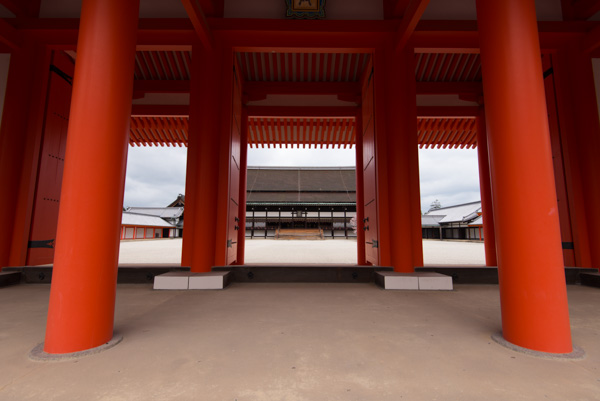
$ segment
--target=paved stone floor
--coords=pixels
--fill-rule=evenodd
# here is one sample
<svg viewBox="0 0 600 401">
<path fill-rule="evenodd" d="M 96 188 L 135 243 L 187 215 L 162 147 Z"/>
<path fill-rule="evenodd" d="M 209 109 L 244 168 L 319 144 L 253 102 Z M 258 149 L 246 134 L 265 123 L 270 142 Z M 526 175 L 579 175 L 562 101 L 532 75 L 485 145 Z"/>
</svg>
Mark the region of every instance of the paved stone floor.
<svg viewBox="0 0 600 401">
<path fill-rule="evenodd" d="M 149 285 L 118 285 L 115 326 L 125 339 L 112 349 L 77 360 L 55 363 L 29 361 L 28 352 L 43 339 L 49 291 L 49 285 L 22 285 L 0 289 L 0 401 L 27 400 L 67 401 L 72 400 L 212 400 L 219 401 L 382 400 L 546 400 L 567 401 L 600 400 L 600 289 L 575 286 L 568 287 L 574 343 L 586 350 L 586 358 L 579 361 L 546 360 L 514 352 L 493 342 L 489 336 L 500 329 L 498 286 L 491 285 L 457 285 L 452 292 L 384 291 L 371 284 L 234 284 L 224 291 L 153 291 Z"/>
<path fill-rule="evenodd" d="M 356 240 L 325 240 L 321 241 L 253 239 L 246 242 L 246 263 L 323 263 L 356 264 Z M 485 260 L 483 243 L 477 242 L 455 241 L 423 240 L 423 244 L 425 265 L 455 264 L 464 265 L 485 265 Z M 182 239 L 162 239 L 154 240 L 122 241 L 119 262 L 123 264 L 134 263 L 180 263 Z"/>
</svg>

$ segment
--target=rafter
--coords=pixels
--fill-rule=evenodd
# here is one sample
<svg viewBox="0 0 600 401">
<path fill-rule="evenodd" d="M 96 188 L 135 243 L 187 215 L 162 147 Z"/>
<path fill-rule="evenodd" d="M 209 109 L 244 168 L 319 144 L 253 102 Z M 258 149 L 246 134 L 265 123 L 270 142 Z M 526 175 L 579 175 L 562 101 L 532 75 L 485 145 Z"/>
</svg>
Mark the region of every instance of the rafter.
<svg viewBox="0 0 600 401">
<path fill-rule="evenodd" d="M 416 27 L 430 0 L 411 0 L 402 18 L 401 23 L 396 34 L 395 43 L 395 50 L 398 51 L 402 50 L 412 35 Z"/>
<path fill-rule="evenodd" d="M 198 37 L 206 49 L 212 49 L 214 40 L 204 13 L 198 0 L 182 0 L 182 2 L 190 19 Z"/>
</svg>

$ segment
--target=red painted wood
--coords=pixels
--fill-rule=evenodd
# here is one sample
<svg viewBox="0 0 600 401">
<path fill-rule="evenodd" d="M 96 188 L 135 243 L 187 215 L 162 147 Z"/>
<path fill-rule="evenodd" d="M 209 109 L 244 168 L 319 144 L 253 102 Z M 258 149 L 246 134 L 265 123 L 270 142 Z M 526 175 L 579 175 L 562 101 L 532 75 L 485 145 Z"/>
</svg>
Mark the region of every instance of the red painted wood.
<svg viewBox="0 0 600 401">
<path fill-rule="evenodd" d="M 507 0 L 500 2 L 477 0 L 477 7 L 485 99 L 492 181 L 492 193 L 497 243 L 503 337 L 508 341 L 519 346 L 539 351 L 557 353 L 571 353 L 572 348 L 557 202 L 541 60 L 541 54 L 534 0 Z"/>
<path fill-rule="evenodd" d="M 52 282 L 44 347 L 45 352 L 59 354 L 80 351 L 96 347 L 108 342 L 113 337 L 114 312 L 119 241 L 131 105 L 139 2 L 114 0 L 83 0 L 80 31 L 67 143 Z M 81 223 L 85 216 L 86 224 Z"/>
<path fill-rule="evenodd" d="M 365 261 L 370 264 L 375 265 L 379 265 L 379 257 L 378 248 L 374 246 L 378 240 L 377 185 L 375 139 L 374 87 L 374 83 L 372 71 L 367 70 L 368 74 L 363 84 L 362 97 L 362 115 L 363 129 L 362 142 L 363 152 L 362 163 L 364 186 L 363 198 L 364 206 L 364 221 L 358 221 L 358 229 L 364 231 L 365 251 Z"/>
<path fill-rule="evenodd" d="M 35 195 L 29 241 L 55 241 L 56 235 L 62 178 L 65 156 L 65 149 L 70 109 L 72 85 L 55 73 L 50 73 L 50 79 L 42 147 L 40 154 L 40 162 Z M 49 264 L 53 262 L 54 254 L 54 248 L 30 248 L 27 253 L 27 265 Z M 73 64 L 62 63 L 61 68 L 70 68 L 64 73 L 73 76 Z"/>
</svg>

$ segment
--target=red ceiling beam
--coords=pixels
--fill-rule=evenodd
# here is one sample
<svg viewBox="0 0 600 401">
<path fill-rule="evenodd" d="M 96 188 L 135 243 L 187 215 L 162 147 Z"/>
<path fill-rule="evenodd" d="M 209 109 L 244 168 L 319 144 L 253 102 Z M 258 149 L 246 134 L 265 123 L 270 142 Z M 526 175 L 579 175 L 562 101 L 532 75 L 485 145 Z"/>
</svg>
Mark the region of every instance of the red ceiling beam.
<svg viewBox="0 0 600 401">
<path fill-rule="evenodd" d="M 573 2 L 573 6 L 574 18 L 578 20 L 587 20 L 593 16 L 600 11 L 600 0 L 577 0 Z"/>
<path fill-rule="evenodd" d="M 299 51 L 315 53 L 343 52 L 348 53 L 367 53 L 380 44 L 397 30 L 398 22 L 393 20 L 383 21 L 355 21 L 333 20 L 322 21 L 302 20 L 286 20 L 264 19 L 259 20 L 247 19 L 233 19 L 209 19 L 209 24 L 215 36 L 219 36 L 238 51 L 253 52 L 273 51 L 282 53 Z"/>
<path fill-rule="evenodd" d="M 424 117 L 431 118 L 429 117 L 444 118 L 469 117 L 477 117 L 479 112 L 479 107 L 475 106 L 421 106 L 417 107 L 417 117 Z"/>
<path fill-rule="evenodd" d="M 214 40 L 210 29 L 204 13 L 198 0 L 182 0 L 183 5 L 194 28 L 199 39 L 206 49 L 212 49 Z"/>
<path fill-rule="evenodd" d="M 190 93 L 190 81 L 186 80 L 134 80 L 134 92 L 151 93 Z"/>
<path fill-rule="evenodd" d="M 18 18 L 35 18 L 39 16 L 41 0 L 0 0 L 0 5 L 4 6 L 8 10 L 12 13 Z"/>
<path fill-rule="evenodd" d="M 402 18 L 401 23 L 397 31 L 395 41 L 395 50 L 398 51 L 402 50 L 412 35 L 416 27 L 430 0 L 411 0 Z"/>
<path fill-rule="evenodd" d="M 290 106 L 247 106 L 248 117 L 261 118 L 298 117 L 328 118 L 329 119 L 355 117 L 359 111 L 359 107 L 345 106 L 337 107 L 333 106 L 325 107 L 316 107 L 306 106 L 302 107 Z"/>
<path fill-rule="evenodd" d="M 600 26 L 598 26 L 591 30 L 582 41 L 582 46 L 584 51 L 591 53 L 599 49 L 600 47 Z"/>
<path fill-rule="evenodd" d="M 400 18 L 403 16 L 411 0 L 383 0 L 384 14 L 384 19 Z"/>
<path fill-rule="evenodd" d="M 415 47 L 415 53 L 479 53 L 479 41 L 477 25 L 477 21 L 435 21 L 425 20 L 418 23 L 412 37 Z M 541 48 L 544 51 L 553 50 L 561 47 L 573 40 L 580 39 L 588 32 L 600 24 L 600 22 L 592 21 L 576 22 L 546 21 L 538 21 Z"/>
<path fill-rule="evenodd" d="M 472 93 L 479 94 L 483 93 L 482 83 L 478 82 L 417 82 L 417 94 L 422 95 L 441 95 L 464 94 L 470 94 Z"/>
<path fill-rule="evenodd" d="M 135 117 L 160 116 L 181 117 L 185 117 L 189 116 L 189 105 L 147 105 L 133 104 L 132 109 L 131 115 Z"/>
<path fill-rule="evenodd" d="M 361 89 L 358 83 L 352 82 L 262 82 L 245 82 L 243 92 L 250 98 L 256 97 L 261 98 L 267 95 L 356 95 L 361 93 Z"/>
<path fill-rule="evenodd" d="M 189 19 L 153 19 L 140 19 L 138 27 L 138 33 L 137 50 L 178 50 L 182 51 L 191 50 L 191 45 L 196 39 L 196 33 Z M 18 30 L 33 35 L 41 42 L 55 49 L 76 50 L 79 30 L 79 19 L 73 18 L 49 18 L 47 19 L 10 19 L 6 20 Z"/>
<path fill-rule="evenodd" d="M 22 44 L 22 40 L 21 33 L 11 25 L 4 19 L 0 19 L 0 43 L 8 46 L 11 50 L 15 50 L 19 48 Z"/>
</svg>

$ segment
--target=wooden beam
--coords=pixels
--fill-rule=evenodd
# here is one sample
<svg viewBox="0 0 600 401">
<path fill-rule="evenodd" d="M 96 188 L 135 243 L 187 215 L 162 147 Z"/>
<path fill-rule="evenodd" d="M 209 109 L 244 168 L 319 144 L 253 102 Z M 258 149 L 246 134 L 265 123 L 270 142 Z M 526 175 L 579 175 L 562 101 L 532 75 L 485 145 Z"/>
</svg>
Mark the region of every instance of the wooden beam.
<svg viewBox="0 0 600 401">
<path fill-rule="evenodd" d="M 280 117 L 315 117 L 338 118 L 342 118 L 355 117 L 359 108 L 351 106 L 331 107 L 318 107 L 306 106 L 302 107 L 288 106 L 247 106 L 248 114 L 249 117 L 261 118 Z"/>
<path fill-rule="evenodd" d="M 417 109 L 417 117 L 433 117 L 444 118 L 467 117 L 476 117 L 479 110 L 479 106 L 418 106 Z"/>
<path fill-rule="evenodd" d="M 398 52 L 402 50 L 412 35 L 416 27 L 430 0 L 411 0 L 404 14 L 400 25 L 397 31 L 395 41 L 395 51 Z"/>
<path fill-rule="evenodd" d="M 190 93 L 190 81 L 186 80 L 134 80 L 134 92 L 153 93 Z"/>
<path fill-rule="evenodd" d="M 4 6 L 7 10 L 14 14 L 16 18 L 37 18 L 39 15 L 41 0 L 0 0 L 0 5 Z"/>
<path fill-rule="evenodd" d="M 600 11 L 600 0 L 578 0 L 573 3 L 574 15 L 575 19 L 580 20 L 587 20 L 593 16 Z"/>
<path fill-rule="evenodd" d="M 197 37 L 190 20 L 186 18 L 178 19 L 151 19 L 139 19 L 138 30 L 137 50 L 160 50 L 187 51 L 191 50 L 191 46 Z M 44 18 L 42 19 L 9 19 L 10 23 L 18 30 L 33 36 L 42 43 L 54 49 L 67 50 L 76 50 L 79 31 L 79 18 Z"/>
<path fill-rule="evenodd" d="M 194 28 L 198 37 L 203 45 L 207 49 L 212 49 L 214 40 L 204 13 L 198 0 L 182 0 L 183 5 Z"/>
<path fill-rule="evenodd" d="M 266 95 L 355 95 L 360 94 L 361 90 L 359 85 L 354 82 L 246 82 L 243 89 L 244 93 L 253 99 L 255 96 L 262 97 Z"/>
<path fill-rule="evenodd" d="M 412 37 L 416 53 L 479 53 L 479 38 L 477 26 L 477 21 L 434 21 L 427 20 L 419 22 Z M 550 51 L 560 48 L 572 41 L 583 38 L 587 32 L 600 25 L 599 21 L 539 21 L 538 25 L 541 48 L 543 52 Z"/>
<path fill-rule="evenodd" d="M 575 13 L 575 9 L 573 5 L 573 0 L 561 0 L 561 6 L 562 16 L 564 21 L 571 21 L 576 19 Z"/>
<path fill-rule="evenodd" d="M 132 110 L 131 115 L 134 117 L 157 116 L 185 117 L 189 116 L 189 105 L 150 105 L 132 104 Z"/>
<path fill-rule="evenodd" d="M 475 94 L 479 94 L 483 93 L 483 90 L 481 82 L 417 82 L 417 95 L 443 95 Z"/>
<path fill-rule="evenodd" d="M 582 46 L 584 51 L 590 53 L 594 52 L 600 48 L 600 26 L 598 26 L 591 30 L 585 37 L 582 42 Z"/>
<path fill-rule="evenodd" d="M 15 50 L 21 47 L 22 41 L 22 36 L 20 32 L 11 25 L 4 19 L 0 17 L 0 43 L 8 46 L 11 50 Z"/>
<path fill-rule="evenodd" d="M 213 32 L 221 37 L 237 51 L 254 52 L 266 52 L 270 51 L 283 53 L 292 52 L 329 53 L 333 52 L 360 53 L 370 52 L 397 30 L 398 22 L 394 20 L 382 21 L 357 21 L 329 20 L 325 21 L 260 19 L 260 20 L 225 18 L 221 19 L 209 19 L 209 23 Z"/>
</svg>

